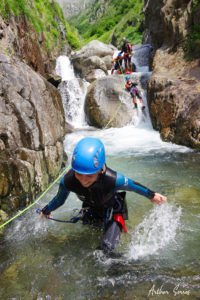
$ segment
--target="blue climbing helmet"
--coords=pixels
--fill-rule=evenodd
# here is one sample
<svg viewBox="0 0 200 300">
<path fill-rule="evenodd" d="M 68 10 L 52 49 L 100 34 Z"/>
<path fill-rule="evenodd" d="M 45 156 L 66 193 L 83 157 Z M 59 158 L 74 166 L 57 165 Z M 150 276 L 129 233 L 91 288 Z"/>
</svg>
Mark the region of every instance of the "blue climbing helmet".
<svg viewBox="0 0 200 300">
<path fill-rule="evenodd" d="M 72 157 L 72 169 L 76 172 L 80 174 L 91 175 L 89 174 L 94 174 L 101 170 L 103 167 L 105 163 L 105 149 L 103 144 L 99 139 L 91 137 L 88 137 L 81 139 L 77 144 L 74 149 Z"/>
<path fill-rule="evenodd" d="M 125 78 L 126 82 L 127 81 L 132 78 L 131 77 L 130 75 L 126 75 Z"/>
</svg>

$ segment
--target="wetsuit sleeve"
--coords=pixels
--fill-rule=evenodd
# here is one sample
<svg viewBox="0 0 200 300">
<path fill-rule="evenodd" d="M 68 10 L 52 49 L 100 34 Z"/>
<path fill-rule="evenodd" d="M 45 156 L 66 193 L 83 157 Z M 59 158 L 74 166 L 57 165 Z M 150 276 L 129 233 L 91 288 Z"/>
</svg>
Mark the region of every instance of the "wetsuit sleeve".
<svg viewBox="0 0 200 300">
<path fill-rule="evenodd" d="M 122 174 L 121 173 L 117 173 L 116 184 L 116 190 L 131 191 L 133 191 L 150 199 L 152 199 L 154 196 L 155 192 L 151 190 L 137 182 L 136 182 L 131 179 L 126 177 Z"/>
<path fill-rule="evenodd" d="M 53 199 L 42 209 L 43 214 L 47 215 L 51 213 L 50 212 L 56 209 L 65 203 L 66 200 L 70 192 L 66 187 L 64 181 L 64 177 L 62 177 L 60 181 L 59 188 L 57 193 Z"/>
</svg>

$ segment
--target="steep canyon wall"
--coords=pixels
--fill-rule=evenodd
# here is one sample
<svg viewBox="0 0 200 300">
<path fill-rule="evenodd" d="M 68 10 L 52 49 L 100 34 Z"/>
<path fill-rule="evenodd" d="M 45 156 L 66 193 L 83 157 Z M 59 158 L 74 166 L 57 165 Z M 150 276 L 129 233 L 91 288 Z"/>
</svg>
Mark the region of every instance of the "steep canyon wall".
<svg viewBox="0 0 200 300">
<path fill-rule="evenodd" d="M 148 98 L 151 116 L 154 128 L 160 131 L 163 139 L 191 147 L 196 149 L 200 149 L 200 57 L 200 39 L 193 40 L 193 45 L 190 45 L 193 28 L 200 28 L 200 5 L 198 1 L 184 0 L 167 0 L 163 1 L 157 0 L 147 0 L 144 5 L 145 23 L 146 32 L 145 33 L 144 41 L 153 44 L 155 51 L 155 55 L 153 61 L 153 74 L 148 85 Z M 186 48 L 188 45 L 193 47 L 192 54 L 193 57 L 186 57 Z"/>
<path fill-rule="evenodd" d="M 65 121 L 63 108 L 60 96 L 56 88 L 46 80 L 52 70 L 53 62 L 60 49 L 56 48 L 50 53 L 44 47 L 44 36 L 36 34 L 33 28 L 23 15 L 20 17 L 11 17 L 8 22 L 0 18 L 0 221 L 3 221 L 7 218 L 5 212 L 9 214 L 13 211 L 25 206 L 29 203 L 42 191 L 46 188 L 51 180 L 57 176 L 60 170 L 63 159 L 63 143 Z"/>
</svg>

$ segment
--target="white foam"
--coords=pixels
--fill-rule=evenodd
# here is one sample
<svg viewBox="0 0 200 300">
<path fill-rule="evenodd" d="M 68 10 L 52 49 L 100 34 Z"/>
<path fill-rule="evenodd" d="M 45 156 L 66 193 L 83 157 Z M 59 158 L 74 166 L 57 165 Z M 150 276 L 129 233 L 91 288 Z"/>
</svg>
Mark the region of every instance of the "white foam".
<svg viewBox="0 0 200 300">
<path fill-rule="evenodd" d="M 156 153 L 162 154 L 163 153 L 179 152 L 183 153 L 191 151 L 188 147 L 181 146 L 170 143 L 164 142 L 160 139 L 159 133 L 149 128 L 136 128 L 132 125 L 121 128 L 111 128 L 102 130 L 84 131 L 75 132 L 71 134 L 66 136 L 64 144 L 65 146 L 65 150 L 69 157 L 71 157 L 71 154 L 76 143 L 82 138 L 86 136 L 92 136 L 97 137 L 101 139 L 105 145 L 106 153 L 111 156 L 115 156 L 119 154 L 124 155 L 134 154 L 134 156 L 153 155 Z"/>
<path fill-rule="evenodd" d="M 128 254 L 128 259 L 136 259 L 144 257 L 155 254 L 161 249 L 167 246 L 171 242 L 175 241 L 176 233 L 177 235 L 177 230 L 180 224 L 180 220 L 182 212 L 181 208 L 171 204 L 164 204 L 166 205 L 157 206 L 153 208 L 149 215 L 144 218 L 143 222 L 138 225 L 135 230 L 132 234 L 132 241 L 129 247 Z"/>
<path fill-rule="evenodd" d="M 60 56 L 59 56 L 56 61 L 56 66 L 55 70 L 56 74 L 60 76 L 61 77 L 63 81 L 68 80 L 74 79 L 75 77 L 74 70 L 72 65 L 68 57 L 64 55 Z"/>
</svg>

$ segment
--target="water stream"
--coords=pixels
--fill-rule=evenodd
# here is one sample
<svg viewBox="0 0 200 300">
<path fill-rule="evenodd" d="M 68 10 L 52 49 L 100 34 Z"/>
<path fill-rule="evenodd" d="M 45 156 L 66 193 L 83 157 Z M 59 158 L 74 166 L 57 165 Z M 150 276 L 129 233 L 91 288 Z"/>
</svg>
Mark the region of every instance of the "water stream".
<svg viewBox="0 0 200 300">
<path fill-rule="evenodd" d="M 117 251 L 121 253 L 121 257 L 114 259 L 103 256 L 101 252 L 96 249 L 99 244 L 100 232 L 79 224 L 62 224 L 39 219 L 34 208 L 6 228 L 5 234 L 0 241 L 1 254 L 0 261 L 0 299 L 25 299 L 50 300 L 57 299 L 70 300 L 123 299 L 127 300 L 138 299 L 186 299 L 191 300 L 200 299 L 200 261 L 199 257 L 200 241 L 200 191 L 199 187 L 200 179 L 200 155 L 188 148 L 161 141 L 159 133 L 153 130 L 149 119 L 134 118 L 132 123 L 122 128 L 113 128 L 101 130 L 89 127 L 85 122 L 83 111 L 84 99 L 88 83 L 75 77 L 72 67 L 67 57 L 60 57 L 57 63 L 57 72 L 61 74 L 63 79 L 60 89 L 67 118 L 78 130 L 66 136 L 65 141 L 65 150 L 70 159 L 72 149 L 79 139 L 85 136 L 98 136 L 105 144 L 107 159 L 107 164 L 112 168 L 155 190 L 168 195 L 168 204 L 159 207 L 152 204 L 149 200 L 134 193 L 127 193 L 127 199 L 129 210 L 129 218 L 127 225 L 129 233 L 123 236 Z M 54 217 L 62 219 L 68 219 L 75 208 L 79 208 L 81 203 L 72 193 L 64 205 L 53 213 Z M 53 196 L 59 185 L 55 185 L 49 193 L 39 202 L 39 207 L 43 207 Z M 148 77 L 148 70 L 141 66 L 140 72 L 135 75 L 138 79 Z M 142 94 L 145 98 L 145 89 Z"/>
</svg>

